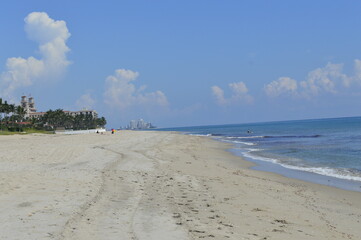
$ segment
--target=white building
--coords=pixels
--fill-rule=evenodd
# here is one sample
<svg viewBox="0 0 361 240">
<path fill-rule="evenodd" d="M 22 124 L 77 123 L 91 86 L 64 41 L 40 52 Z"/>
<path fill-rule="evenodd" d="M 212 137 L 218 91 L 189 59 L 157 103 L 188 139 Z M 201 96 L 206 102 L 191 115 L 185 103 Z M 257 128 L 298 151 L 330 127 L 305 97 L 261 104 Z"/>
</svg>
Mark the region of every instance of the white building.
<svg viewBox="0 0 361 240">
<path fill-rule="evenodd" d="M 140 120 L 131 120 L 127 128 L 130 129 L 148 129 L 153 127 L 151 123 L 150 122 L 146 122 L 142 119 L 138 119 Z"/>
<path fill-rule="evenodd" d="M 131 120 L 129 124 L 129 129 L 137 129 L 137 121 L 135 120 Z"/>
<path fill-rule="evenodd" d="M 36 118 L 38 118 L 46 114 L 46 112 L 36 112 L 34 98 L 32 97 L 27 98 L 26 96 L 22 96 L 21 99 L 21 105 L 25 110 L 25 117 Z M 87 115 L 92 115 L 94 119 L 95 118 L 98 118 L 98 115 L 96 111 L 94 110 L 82 109 L 84 110 L 76 111 L 63 111 L 64 113 L 69 115 L 74 116 L 82 114 Z"/>
<path fill-rule="evenodd" d="M 34 98 L 32 97 L 27 98 L 26 96 L 22 96 L 21 99 L 21 107 L 24 108 L 25 112 L 25 117 L 30 117 L 30 114 L 35 113 L 36 113 L 35 102 L 34 103 Z"/>
</svg>

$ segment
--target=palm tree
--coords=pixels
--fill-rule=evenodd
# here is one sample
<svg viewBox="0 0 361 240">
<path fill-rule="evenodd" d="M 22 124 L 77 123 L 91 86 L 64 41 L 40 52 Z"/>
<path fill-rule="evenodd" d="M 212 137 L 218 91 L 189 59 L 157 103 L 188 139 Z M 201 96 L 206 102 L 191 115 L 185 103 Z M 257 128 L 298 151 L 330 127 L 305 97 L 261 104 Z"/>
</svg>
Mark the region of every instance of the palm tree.
<svg viewBox="0 0 361 240">
<path fill-rule="evenodd" d="M 66 113 L 61 109 L 58 109 L 54 111 L 52 110 L 47 111 L 42 120 L 43 122 L 43 124 L 47 124 L 51 126 L 56 129 L 58 127 L 65 127 L 69 125 L 69 120 L 73 120 L 71 118 L 70 119 Z"/>
<path fill-rule="evenodd" d="M 106 119 L 103 117 L 99 118 L 96 119 L 97 125 L 97 127 L 104 127 L 106 124 Z"/>
<path fill-rule="evenodd" d="M 19 116 L 19 120 L 20 120 L 22 121 L 24 117 L 25 113 L 25 109 L 24 108 L 20 106 L 16 106 L 15 109 L 15 114 Z"/>
<path fill-rule="evenodd" d="M 95 128 L 94 119 L 92 115 L 90 114 L 85 114 L 84 123 L 86 129 L 90 129 Z"/>
<path fill-rule="evenodd" d="M 3 130 L 2 127 L 2 121 L 3 117 L 2 116 L 4 112 L 4 107 L 3 102 L 1 97 L 0 99 L 0 124 L 1 132 Z"/>
<path fill-rule="evenodd" d="M 4 115 L 4 120 L 7 120 L 8 116 L 8 115 L 10 112 L 10 108 L 8 103 L 6 102 L 8 101 L 4 101 L 4 104 L 2 106 L 2 111 Z"/>
<path fill-rule="evenodd" d="M 18 107 L 15 107 L 15 112 L 17 116 L 17 120 L 20 120 L 18 121 L 23 122 L 24 118 L 24 117 L 26 113 L 24 108 L 20 106 L 16 106 Z"/>
<path fill-rule="evenodd" d="M 65 128 L 65 129 L 69 129 L 73 128 L 74 122 L 74 117 L 70 115 L 65 115 L 63 120 L 63 124 Z"/>
</svg>

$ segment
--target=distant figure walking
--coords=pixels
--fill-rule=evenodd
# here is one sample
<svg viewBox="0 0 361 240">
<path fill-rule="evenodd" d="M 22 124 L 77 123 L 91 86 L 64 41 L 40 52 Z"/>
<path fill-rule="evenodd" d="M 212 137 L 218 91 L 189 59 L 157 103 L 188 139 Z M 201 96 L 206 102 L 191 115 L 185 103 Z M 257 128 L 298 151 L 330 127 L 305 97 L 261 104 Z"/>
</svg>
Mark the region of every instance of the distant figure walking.
<svg viewBox="0 0 361 240">
<path fill-rule="evenodd" d="M 115 130 L 113 129 L 111 129 L 111 133 L 114 134 L 115 132 Z"/>
</svg>

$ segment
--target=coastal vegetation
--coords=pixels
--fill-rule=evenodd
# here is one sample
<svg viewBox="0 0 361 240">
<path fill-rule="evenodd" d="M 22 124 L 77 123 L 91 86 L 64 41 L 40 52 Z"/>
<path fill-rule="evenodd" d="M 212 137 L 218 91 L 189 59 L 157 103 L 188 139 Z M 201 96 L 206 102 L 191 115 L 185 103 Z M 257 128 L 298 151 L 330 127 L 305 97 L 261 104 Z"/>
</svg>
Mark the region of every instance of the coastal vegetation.
<svg viewBox="0 0 361 240">
<path fill-rule="evenodd" d="M 89 129 L 94 129 L 100 127 L 104 127 L 106 124 L 106 119 L 103 117 L 97 118 L 90 114 L 79 114 L 74 116 L 67 114 L 61 109 L 55 110 L 50 110 L 45 113 L 45 115 L 39 118 L 37 122 L 35 119 L 35 124 L 40 124 L 40 128 L 41 127 L 45 129 L 50 130 L 61 128 L 66 129 L 82 130 Z"/>
<path fill-rule="evenodd" d="M 73 116 L 65 112 L 61 109 L 52 110 L 48 110 L 44 115 L 37 117 L 26 117 L 26 110 L 22 107 L 14 104 L 10 104 L 6 101 L 0 98 L 0 134 L 10 134 L 22 132 L 31 133 L 37 132 L 44 133 L 53 131 L 57 129 L 71 129 L 78 130 L 93 129 L 106 126 L 106 119 L 103 117 L 95 117 L 91 114 L 80 114 Z"/>
</svg>

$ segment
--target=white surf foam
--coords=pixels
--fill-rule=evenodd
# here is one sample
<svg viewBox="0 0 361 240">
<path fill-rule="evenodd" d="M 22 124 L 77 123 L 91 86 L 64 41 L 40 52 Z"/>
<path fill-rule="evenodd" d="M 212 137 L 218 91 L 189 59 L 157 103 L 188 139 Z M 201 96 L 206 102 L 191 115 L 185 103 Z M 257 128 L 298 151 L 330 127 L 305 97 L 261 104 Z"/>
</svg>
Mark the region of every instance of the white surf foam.
<svg viewBox="0 0 361 240">
<path fill-rule="evenodd" d="M 337 169 L 325 167 L 308 167 L 296 166 L 280 162 L 280 160 L 274 158 L 270 158 L 259 156 L 252 154 L 252 152 L 261 151 L 261 149 L 247 149 L 247 152 L 243 152 L 243 156 L 247 158 L 274 163 L 282 166 L 282 167 L 294 170 L 309 172 L 325 176 L 333 177 L 346 180 L 361 181 L 361 176 L 358 175 L 346 169 Z"/>
<path fill-rule="evenodd" d="M 241 144 L 249 146 L 253 146 L 258 144 L 255 143 L 249 142 L 240 141 L 232 140 L 227 140 L 232 138 L 228 138 L 226 139 L 221 139 L 221 141 L 231 143 Z"/>
<path fill-rule="evenodd" d="M 208 137 L 212 135 L 210 134 L 190 134 L 188 135 L 197 136 Z"/>
<path fill-rule="evenodd" d="M 259 138 L 263 138 L 266 136 L 246 136 L 242 137 L 237 137 L 235 138 L 242 139 L 248 139 Z"/>
<path fill-rule="evenodd" d="M 325 168 L 317 167 L 302 167 L 289 165 L 285 164 L 281 164 L 283 167 L 291 169 L 296 170 L 304 171 L 318 174 L 347 180 L 360 181 L 361 181 L 361 177 L 356 175 L 345 169 L 343 170 L 336 169 L 324 167 Z"/>
</svg>

